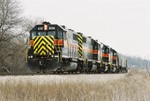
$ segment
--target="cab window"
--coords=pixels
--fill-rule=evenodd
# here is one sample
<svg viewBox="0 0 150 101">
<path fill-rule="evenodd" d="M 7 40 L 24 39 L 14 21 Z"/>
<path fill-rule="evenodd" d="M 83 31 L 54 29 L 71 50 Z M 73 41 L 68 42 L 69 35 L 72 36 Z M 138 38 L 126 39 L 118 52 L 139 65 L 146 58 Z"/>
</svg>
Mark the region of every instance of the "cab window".
<svg viewBox="0 0 150 101">
<path fill-rule="evenodd" d="M 110 51 L 111 56 L 114 56 L 114 52 L 112 51 Z"/>
<path fill-rule="evenodd" d="M 66 41 L 67 37 L 65 31 L 63 34 L 63 37 Z"/>
<path fill-rule="evenodd" d="M 107 55 L 109 53 L 109 49 L 107 47 L 106 51 Z"/>
<path fill-rule="evenodd" d="M 35 35 L 36 37 L 36 32 L 34 30 L 32 33 L 31 31 L 30 38 L 30 39 L 34 39 Z"/>
<path fill-rule="evenodd" d="M 38 32 L 38 36 L 46 36 L 46 32 Z"/>
<path fill-rule="evenodd" d="M 86 39 L 87 38 L 83 37 L 83 43 L 86 43 Z"/>
<path fill-rule="evenodd" d="M 78 41 L 78 36 L 75 34 L 73 34 L 73 39 L 77 41 Z"/>
<path fill-rule="evenodd" d="M 117 54 L 118 53 L 114 52 L 113 56 L 117 56 Z"/>
<path fill-rule="evenodd" d="M 48 36 L 55 36 L 56 34 L 56 32 L 54 31 L 48 31 Z"/>
<path fill-rule="evenodd" d="M 98 43 L 95 41 L 93 41 L 94 48 L 93 46 L 94 50 L 98 50 Z"/>
<path fill-rule="evenodd" d="M 62 39 L 63 37 L 63 31 L 62 30 L 58 30 L 58 39 Z"/>
<path fill-rule="evenodd" d="M 98 50 L 98 46 L 96 44 L 94 47 L 94 50 Z"/>
<path fill-rule="evenodd" d="M 103 53 L 108 54 L 109 53 L 109 49 L 107 48 L 103 48 L 102 51 Z"/>
</svg>

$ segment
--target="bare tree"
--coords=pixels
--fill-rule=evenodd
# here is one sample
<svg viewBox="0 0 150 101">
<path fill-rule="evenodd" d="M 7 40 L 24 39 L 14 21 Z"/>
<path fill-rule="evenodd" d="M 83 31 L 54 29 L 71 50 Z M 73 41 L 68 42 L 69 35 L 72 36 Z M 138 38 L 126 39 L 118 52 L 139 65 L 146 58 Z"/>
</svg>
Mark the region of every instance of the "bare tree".
<svg viewBox="0 0 150 101">
<path fill-rule="evenodd" d="M 21 16 L 22 12 L 21 3 L 16 0 L 0 0 L 0 69 L 2 68 L 6 68 L 7 72 L 8 70 L 15 71 L 13 70 L 18 70 L 21 68 L 23 68 L 24 69 L 26 53 L 27 45 L 26 40 L 29 34 L 29 32 L 33 26 L 37 24 L 42 22 L 43 20 L 40 18 L 24 18 Z"/>
<path fill-rule="evenodd" d="M 21 11 L 21 7 L 19 7 L 19 2 L 18 2 L 15 0 L 0 0 L 0 42 L 7 41 L 15 37 L 16 35 L 16 28 L 18 28 L 20 23 L 22 23 L 20 22 L 22 21 L 20 16 L 22 9 Z"/>
<path fill-rule="evenodd" d="M 21 35 L 20 33 L 23 33 L 18 29 L 20 29 L 20 25 L 22 21 L 22 19 L 20 15 L 21 15 L 22 11 L 21 6 L 20 8 L 20 3 L 16 0 L 0 0 L 0 67 L 5 66 L 3 65 L 7 65 L 4 63 L 7 57 L 12 55 L 14 52 L 14 50 L 12 49 L 14 46 L 14 42 L 15 40 L 13 39 Z"/>
<path fill-rule="evenodd" d="M 29 32 L 31 29 L 32 28 L 36 25 L 38 24 L 42 24 L 40 23 L 44 22 L 44 18 L 38 17 L 34 18 L 36 17 L 24 17 L 23 20 L 22 27 L 25 32 Z"/>
</svg>

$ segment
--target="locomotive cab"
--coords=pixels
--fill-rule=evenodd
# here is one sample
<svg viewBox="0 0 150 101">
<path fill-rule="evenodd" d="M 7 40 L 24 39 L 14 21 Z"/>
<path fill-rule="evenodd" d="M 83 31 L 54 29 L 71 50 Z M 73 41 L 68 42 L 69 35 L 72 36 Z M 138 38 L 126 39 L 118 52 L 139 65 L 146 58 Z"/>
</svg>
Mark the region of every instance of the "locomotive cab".
<svg viewBox="0 0 150 101">
<path fill-rule="evenodd" d="M 98 61 L 98 52 L 99 46 L 97 40 L 92 40 L 93 46 L 93 60 Z"/>
<path fill-rule="evenodd" d="M 63 45 L 64 41 L 63 43 L 63 35 L 65 32 L 65 30 L 61 27 L 57 25 L 51 25 L 51 24 L 47 22 L 43 22 L 43 24 L 41 25 L 36 25 L 30 32 L 30 39 L 29 37 L 30 41 L 30 44 L 29 44 L 32 51 L 35 49 L 33 49 L 36 42 L 37 41 L 38 41 L 39 44 L 42 39 L 40 39 L 40 37 L 44 36 L 43 37 L 49 36 L 53 37 L 51 41 L 50 38 L 45 38 L 43 42 L 45 41 L 45 43 L 49 41 L 53 43 L 51 44 L 55 44 L 53 46 L 55 45 L 56 47 L 60 46 L 58 47 L 63 47 L 64 43 Z M 39 39 L 39 42 L 38 39 L 37 40 L 33 40 L 36 38 L 34 37 L 38 37 Z M 47 43 L 48 46 L 50 43 Z M 56 50 L 55 53 L 56 54 L 57 54 Z"/>
<path fill-rule="evenodd" d="M 40 36 L 53 36 L 55 40 L 56 38 L 57 40 L 58 41 L 54 43 L 57 45 L 63 45 L 62 38 L 63 40 L 63 33 L 65 33 L 65 29 L 62 27 L 54 24 L 46 23 L 48 22 L 43 22 L 43 24 L 41 25 L 36 25 L 30 32 L 30 40 L 33 40 L 35 38 L 33 37 Z"/>
<path fill-rule="evenodd" d="M 114 49 L 110 48 L 110 72 L 116 73 L 116 71 L 117 73 L 119 69 L 118 64 L 118 57 L 117 59 L 118 55 L 117 53 Z"/>
<path fill-rule="evenodd" d="M 102 61 L 106 63 L 109 63 L 109 47 L 105 45 L 103 45 L 102 50 Z"/>
<path fill-rule="evenodd" d="M 101 67 L 103 72 L 108 72 L 110 67 L 109 60 L 109 54 L 110 50 L 109 47 L 103 44 L 102 45 L 102 52 L 101 63 Z"/>
<path fill-rule="evenodd" d="M 93 50 L 92 48 L 93 52 L 92 51 L 93 55 L 92 58 L 93 56 L 93 66 L 92 71 L 95 71 L 99 73 L 101 72 L 100 67 L 100 59 L 101 61 L 100 57 L 101 53 L 99 52 L 101 51 L 100 48 L 100 43 L 99 45 L 98 40 L 93 40 L 92 38 L 92 42 Z"/>
</svg>

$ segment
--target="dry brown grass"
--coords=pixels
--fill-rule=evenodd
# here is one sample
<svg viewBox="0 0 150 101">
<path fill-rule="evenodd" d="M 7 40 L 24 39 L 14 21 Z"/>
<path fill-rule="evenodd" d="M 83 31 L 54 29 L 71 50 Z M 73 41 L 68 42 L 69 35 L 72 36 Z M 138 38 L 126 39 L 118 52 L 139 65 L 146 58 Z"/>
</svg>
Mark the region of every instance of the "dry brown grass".
<svg viewBox="0 0 150 101">
<path fill-rule="evenodd" d="M 12 82 L 9 80 L 6 82 L 0 83 L 0 101 L 149 101 L 150 97 L 150 78 L 146 72 L 142 72 L 133 70 L 124 78 L 120 78 L 119 80 L 109 81 L 108 81 L 104 83 L 100 82 L 90 83 L 82 81 L 78 82 L 71 82 L 65 81 L 61 82 L 41 83 L 36 83 L 28 81 L 25 82 L 21 81 L 16 83 Z"/>
</svg>

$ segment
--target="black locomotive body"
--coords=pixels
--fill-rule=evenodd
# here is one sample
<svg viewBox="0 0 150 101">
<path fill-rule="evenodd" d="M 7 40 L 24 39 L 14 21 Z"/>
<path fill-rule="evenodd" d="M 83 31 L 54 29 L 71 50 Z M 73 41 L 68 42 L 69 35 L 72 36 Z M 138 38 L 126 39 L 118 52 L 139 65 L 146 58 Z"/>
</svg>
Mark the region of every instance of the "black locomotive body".
<svg viewBox="0 0 150 101">
<path fill-rule="evenodd" d="M 47 71 L 58 72 L 82 72 L 86 73 L 95 72 L 97 73 L 102 72 L 117 72 L 119 71 L 119 67 L 121 67 L 119 64 L 119 57 L 117 53 L 114 49 L 109 48 L 108 46 L 98 42 L 98 41 L 90 37 L 84 36 L 84 34 L 79 32 L 76 32 L 70 29 L 68 29 L 64 26 L 62 26 L 55 24 L 51 24 L 47 22 L 43 22 L 43 24 L 39 25 L 37 25 L 33 28 L 32 28 L 30 32 L 29 43 L 27 54 L 27 63 L 29 68 L 33 71 L 41 71 L 41 70 L 45 72 Z"/>
</svg>

